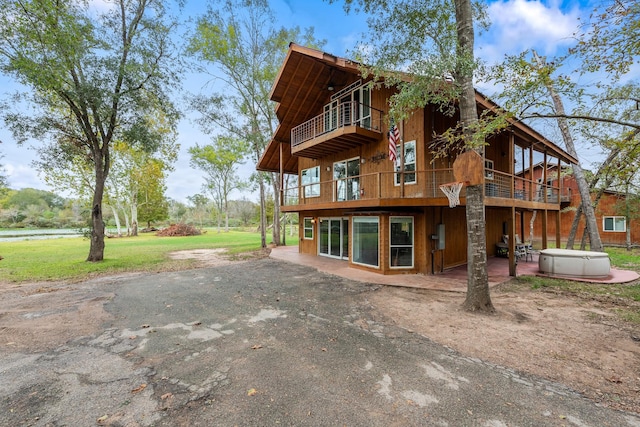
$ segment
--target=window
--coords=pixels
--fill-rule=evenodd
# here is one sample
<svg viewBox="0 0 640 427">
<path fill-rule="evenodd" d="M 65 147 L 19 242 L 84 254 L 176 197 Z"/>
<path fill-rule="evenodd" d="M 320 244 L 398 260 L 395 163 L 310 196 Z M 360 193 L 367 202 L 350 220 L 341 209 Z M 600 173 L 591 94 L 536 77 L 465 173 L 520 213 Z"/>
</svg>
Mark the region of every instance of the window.
<svg viewBox="0 0 640 427">
<path fill-rule="evenodd" d="M 379 217 L 353 217 L 353 238 L 352 259 L 354 263 L 367 265 L 377 267 L 379 266 Z"/>
<path fill-rule="evenodd" d="M 603 231 L 616 232 L 626 232 L 626 217 L 622 216 L 604 216 L 603 219 Z"/>
<path fill-rule="evenodd" d="M 486 159 L 484 160 L 485 174 L 485 178 L 491 180 L 495 179 L 494 178 L 494 163 L 492 160 Z"/>
<path fill-rule="evenodd" d="M 335 200 L 337 201 L 356 200 L 360 198 L 360 177 L 360 158 L 356 158 L 333 163 L 333 175 L 335 186 Z"/>
<path fill-rule="evenodd" d="M 401 144 L 397 145 L 397 150 L 399 154 L 399 160 L 396 164 L 395 185 L 400 185 L 402 173 L 398 173 L 403 169 L 402 162 L 404 163 L 404 184 L 411 184 L 416 183 L 416 176 L 415 172 L 416 168 L 416 141 L 414 140 L 404 143 L 404 154 L 401 153 Z"/>
<path fill-rule="evenodd" d="M 310 197 L 320 197 L 320 170 L 319 166 L 311 168 L 302 170 L 301 175 L 301 183 L 303 187 L 303 193 L 305 198 Z"/>
<path fill-rule="evenodd" d="M 414 224 L 413 217 L 390 217 L 390 264 L 391 268 L 398 267 L 413 267 L 413 249 L 414 239 L 413 234 Z"/>
<path fill-rule="evenodd" d="M 309 217 L 305 217 L 304 220 L 303 224 L 304 230 L 304 239 L 307 240 L 315 238 L 313 234 L 314 230 L 313 223 L 313 219 Z"/>
</svg>

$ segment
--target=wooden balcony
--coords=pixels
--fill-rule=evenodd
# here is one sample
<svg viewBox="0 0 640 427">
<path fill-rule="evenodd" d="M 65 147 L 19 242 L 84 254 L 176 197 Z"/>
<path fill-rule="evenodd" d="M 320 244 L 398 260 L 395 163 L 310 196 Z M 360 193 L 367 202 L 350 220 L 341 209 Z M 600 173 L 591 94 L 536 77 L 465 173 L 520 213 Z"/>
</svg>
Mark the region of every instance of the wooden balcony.
<svg viewBox="0 0 640 427">
<path fill-rule="evenodd" d="M 389 172 L 366 174 L 340 179 L 290 187 L 283 190 L 282 210 L 288 212 L 318 209 L 375 207 L 410 206 L 448 206 L 448 200 L 438 186 L 454 181 L 452 169 L 434 169 L 423 171 L 399 173 Z M 544 185 L 521 178 L 493 170 L 487 170 L 485 182 L 485 206 L 512 206 L 531 209 L 542 208 L 554 210 L 560 210 L 560 203 L 564 198 L 559 196 L 566 190 Z M 465 189 L 463 186 L 460 194 L 461 204 L 464 205 Z"/>
<path fill-rule="evenodd" d="M 382 112 L 367 105 L 353 101 L 339 104 L 319 115 L 291 129 L 291 149 L 292 155 L 310 158 L 318 158 L 380 140 L 382 136 Z"/>
</svg>

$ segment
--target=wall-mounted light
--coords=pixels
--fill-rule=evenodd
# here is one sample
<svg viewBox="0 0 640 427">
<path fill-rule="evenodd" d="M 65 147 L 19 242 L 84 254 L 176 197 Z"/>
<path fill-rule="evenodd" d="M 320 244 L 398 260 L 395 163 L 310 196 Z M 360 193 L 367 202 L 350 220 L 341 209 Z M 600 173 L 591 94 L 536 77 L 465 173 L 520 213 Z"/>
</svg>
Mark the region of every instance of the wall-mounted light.
<svg viewBox="0 0 640 427">
<path fill-rule="evenodd" d="M 327 172 L 330 172 L 331 169 L 330 166 L 327 166 L 326 169 Z"/>
<path fill-rule="evenodd" d="M 316 219 L 314 218 L 312 218 L 311 221 L 312 224 L 315 224 L 316 223 Z"/>
<path fill-rule="evenodd" d="M 327 87 L 327 90 L 330 91 L 334 91 L 334 85 L 331 83 L 329 83 Z"/>
<path fill-rule="evenodd" d="M 366 161 L 364 158 L 361 158 L 361 164 L 364 164 Z"/>
</svg>

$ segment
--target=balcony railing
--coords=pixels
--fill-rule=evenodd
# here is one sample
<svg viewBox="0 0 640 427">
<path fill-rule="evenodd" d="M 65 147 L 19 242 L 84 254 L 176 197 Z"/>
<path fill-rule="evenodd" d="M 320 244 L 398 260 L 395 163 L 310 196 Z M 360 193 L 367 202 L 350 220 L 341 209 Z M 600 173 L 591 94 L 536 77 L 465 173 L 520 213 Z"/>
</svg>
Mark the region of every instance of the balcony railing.
<svg viewBox="0 0 640 427">
<path fill-rule="evenodd" d="M 338 202 L 391 199 L 442 198 L 447 199 L 438 186 L 454 181 L 452 169 L 434 169 L 423 171 L 399 173 L 391 172 L 383 172 L 354 176 L 340 179 L 290 187 L 283 190 L 282 202 L 284 206 L 309 205 Z M 524 201 L 557 204 L 561 201 L 566 201 L 565 195 L 568 189 L 562 189 L 545 185 L 519 177 L 491 170 L 492 180 L 485 179 L 485 197 L 516 199 Z M 465 186 L 460 192 L 460 197 L 465 197 Z M 403 180 L 405 185 L 399 185 Z"/>
<path fill-rule="evenodd" d="M 305 142 L 343 127 L 350 126 L 357 126 L 369 130 L 381 132 L 382 126 L 382 111 L 365 104 L 354 101 L 341 103 L 319 115 L 295 127 L 291 131 L 291 139 L 293 148 Z"/>
</svg>

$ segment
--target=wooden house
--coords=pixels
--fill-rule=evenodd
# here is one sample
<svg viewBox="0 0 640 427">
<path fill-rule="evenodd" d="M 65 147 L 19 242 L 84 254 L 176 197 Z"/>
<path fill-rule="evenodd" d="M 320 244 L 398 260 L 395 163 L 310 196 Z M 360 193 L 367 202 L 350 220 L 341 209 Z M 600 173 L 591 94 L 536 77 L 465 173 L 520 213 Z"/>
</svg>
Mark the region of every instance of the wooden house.
<svg viewBox="0 0 640 427">
<path fill-rule="evenodd" d="M 627 218 L 625 206 L 626 195 L 617 191 L 605 189 L 602 194 L 595 210 L 596 222 L 599 228 L 599 232 L 602 243 L 609 246 L 625 246 L 628 232 L 631 245 L 636 246 L 640 245 L 640 227 L 638 219 L 631 216 Z M 555 180 L 559 180 L 562 191 L 560 195 L 561 209 L 559 234 L 563 242 L 567 241 L 577 208 L 581 205 L 581 199 L 578 188 L 577 182 L 569 167 L 562 168 L 560 174 L 557 173 L 557 167 L 548 165 L 546 169 L 546 178 L 542 177 L 545 170 L 544 165 L 538 164 L 533 166 L 533 175 L 528 175 L 528 170 L 524 176 L 533 176 L 533 180 L 538 187 L 545 180 L 548 185 L 552 184 Z M 529 212 L 523 212 L 525 227 L 527 229 L 526 240 L 541 241 L 543 232 L 541 223 Z M 579 246 L 581 237 L 585 228 L 585 221 L 583 216 L 579 223 L 575 243 Z M 545 233 L 556 234 L 556 223 L 551 223 L 546 226 Z M 591 196 L 592 203 L 594 203 L 598 191 L 592 191 Z M 538 189 L 538 198 L 542 197 L 541 189 Z M 533 239 L 529 239 L 532 233 Z"/>
<path fill-rule="evenodd" d="M 298 213 L 300 224 L 299 252 L 343 260 L 350 266 L 386 274 L 437 274 L 442 270 L 467 263 L 467 238 L 464 187 L 460 195 L 460 205 L 451 209 L 440 185 L 454 181 L 453 170 L 454 156 L 435 159 L 430 148 L 434 136 L 453 126 L 458 118 L 444 115 L 434 106 L 417 109 L 400 126 L 400 139 L 397 144 L 398 161 L 389 161 L 389 134 L 388 99 L 395 92 L 387 88 L 370 88 L 356 62 L 292 43 L 269 96 L 275 101 L 279 126 L 257 165 L 257 169 L 295 175 L 299 178 L 294 186 L 282 190 L 281 211 Z M 543 224 L 560 221 L 559 181 L 542 187 L 549 196 L 539 200 L 534 192 L 534 182 L 523 177 L 522 170 L 540 162 L 559 166 L 577 162 L 574 158 L 523 123 L 514 120 L 508 129 L 490 139 L 484 151 L 484 173 L 479 172 L 485 188 L 486 238 L 488 256 L 495 256 L 503 235 L 523 235 L 524 222 L 517 223 L 518 212 L 538 210 Z M 481 94 L 476 95 L 478 110 L 495 110 L 497 106 Z M 511 242 L 510 259 L 510 274 L 515 274 L 514 250 Z"/>
</svg>

